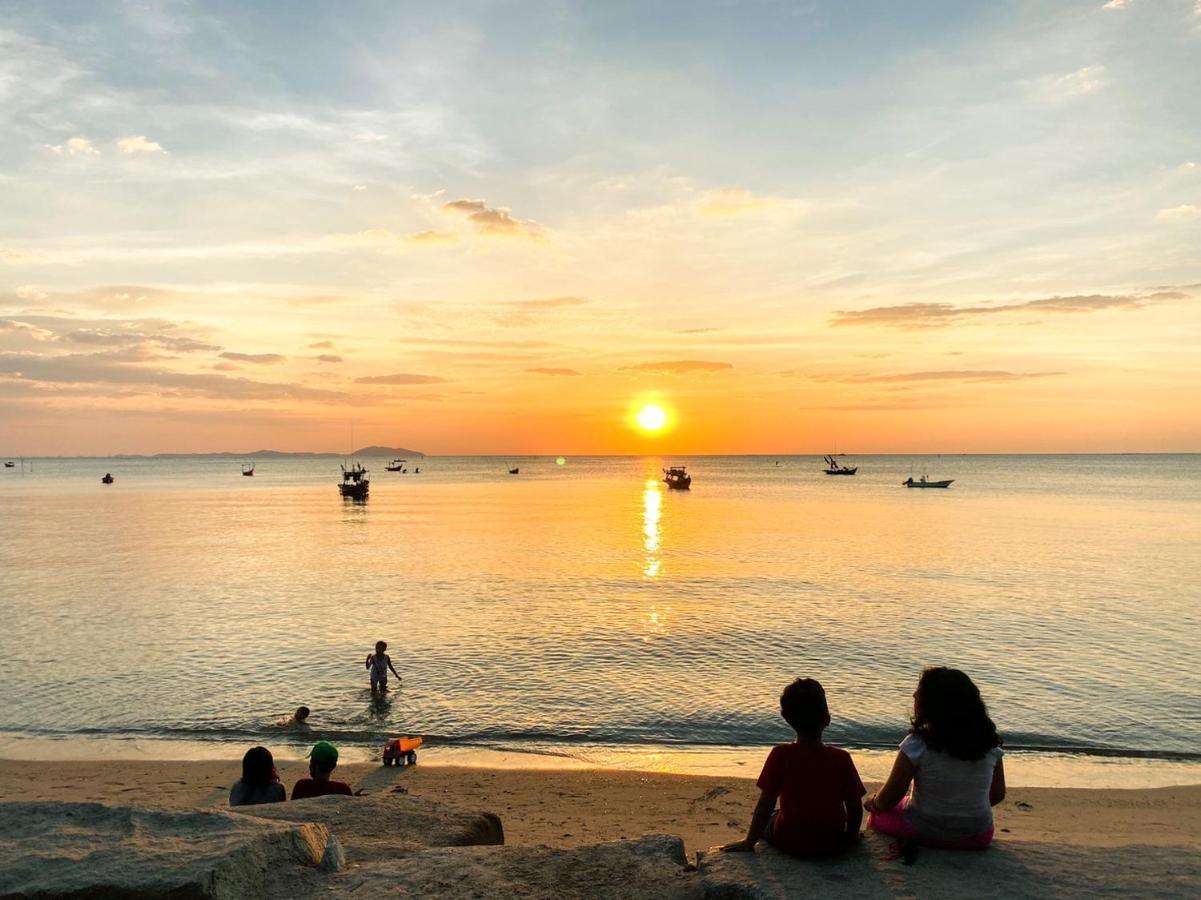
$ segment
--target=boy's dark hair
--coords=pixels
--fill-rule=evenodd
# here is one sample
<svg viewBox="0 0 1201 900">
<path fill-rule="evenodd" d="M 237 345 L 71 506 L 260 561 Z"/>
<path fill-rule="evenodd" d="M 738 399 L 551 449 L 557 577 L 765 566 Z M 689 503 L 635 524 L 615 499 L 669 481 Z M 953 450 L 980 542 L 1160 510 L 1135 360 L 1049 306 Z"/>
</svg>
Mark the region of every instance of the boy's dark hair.
<svg viewBox="0 0 1201 900">
<path fill-rule="evenodd" d="M 798 678 L 788 685 L 781 694 L 780 701 L 781 715 L 800 737 L 818 738 L 829 723 L 829 713 L 824 688 L 817 680 L 806 678 Z"/>
<path fill-rule="evenodd" d="M 943 667 L 932 667 L 923 671 L 915 696 L 915 710 L 911 725 L 911 733 L 921 736 L 931 750 L 944 752 L 959 760 L 972 761 L 981 759 L 993 748 L 1003 744 L 976 686 L 966 674 L 959 670 Z"/>
<path fill-rule="evenodd" d="M 296 711 L 295 718 L 299 720 L 308 718 L 310 714 L 310 709 L 306 706 L 300 706 Z"/>
</svg>

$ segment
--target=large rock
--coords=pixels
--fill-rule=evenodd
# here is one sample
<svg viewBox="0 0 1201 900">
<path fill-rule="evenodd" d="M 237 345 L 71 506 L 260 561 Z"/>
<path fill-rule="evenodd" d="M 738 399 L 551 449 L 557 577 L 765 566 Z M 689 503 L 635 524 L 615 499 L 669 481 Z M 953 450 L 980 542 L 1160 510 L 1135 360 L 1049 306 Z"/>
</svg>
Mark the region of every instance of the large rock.
<svg viewBox="0 0 1201 900">
<path fill-rule="evenodd" d="M 3 853 L 0 857 L 0 898 L 135 898 L 170 897 L 174 900 L 242 898 L 263 895 L 269 879 L 282 869 L 319 864 L 330 836 L 321 825 L 266 822 L 218 811 L 173 812 L 90 803 L 27 802 L 0 804 L 0 832 L 4 837 Z"/>
<path fill-rule="evenodd" d="M 495 814 L 469 811 L 397 792 L 387 793 L 353 797 L 335 795 L 284 803 L 239 807 L 235 811 L 238 815 L 277 822 L 318 823 L 328 828 L 340 841 L 344 848 L 347 862 L 352 864 L 392 858 L 430 847 L 500 845 L 504 843 L 503 826 Z"/>
<path fill-rule="evenodd" d="M 419 897 L 458 900 L 469 898 L 522 898 L 526 900 L 560 900 L 564 898 L 594 898 L 598 900 L 700 900 L 700 887 L 694 872 L 686 864 L 682 839 L 667 835 L 650 835 L 641 838 L 570 849 L 511 847 L 434 848 L 401 859 L 367 865 L 340 876 L 336 892 L 355 897 Z"/>
<path fill-rule="evenodd" d="M 712 849 L 699 855 L 700 880 L 706 900 L 796 900 L 814 898 L 853 898 L 859 900 L 920 897 L 924 900 L 956 900 L 966 897 L 1044 898 L 1049 897 L 1104 897 L 1175 898 L 1201 895 L 1201 856 L 1195 848 L 1138 846 L 1103 848 L 1035 842 L 1001 841 L 985 852 L 954 852 L 922 848 L 912 866 L 891 858 L 888 839 L 870 833 L 855 849 L 840 859 L 816 861 L 794 859 L 762 844 L 753 854 L 727 854 Z"/>
</svg>

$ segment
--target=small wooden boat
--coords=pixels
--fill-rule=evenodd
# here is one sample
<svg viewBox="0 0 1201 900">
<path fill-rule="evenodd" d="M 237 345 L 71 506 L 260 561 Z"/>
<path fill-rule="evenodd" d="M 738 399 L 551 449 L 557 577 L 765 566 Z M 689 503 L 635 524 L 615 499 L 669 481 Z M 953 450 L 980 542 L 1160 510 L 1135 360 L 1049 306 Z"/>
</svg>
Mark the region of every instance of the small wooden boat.
<svg viewBox="0 0 1201 900">
<path fill-rule="evenodd" d="M 248 477 L 254 477 L 255 467 L 253 463 L 251 464 L 243 464 L 241 468 L 241 475 Z"/>
<path fill-rule="evenodd" d="M 688 475 L 684 466 L 674 466 L 669 468 L 663 469 L 664 477 L 664 481 L 670 489 L 683 490 L 690 490 L 692 478 Z"/>
<path fill-rule="evenodd" d="M 361 464 L 355 463 L 348 468 L 344 465 L 341 466 L 342 474 L 342 480 L 338 487 L 343 498 L 364 499 L 368 495 L 369 487 L 368 471 Z"/>
<path fill-rule="evenodd" d="M 385 466 L 385 470 L 391 472 L 403 472 L 405 459 L 395 458 L 392 462 Z"/>
<path fill-rule="evenodd" d="M 105 484 L 110 484 L 114 483 L 114 476 L 110 473 L 106 473 L 106 475 L 102 477 L 101 481 Z"/>
<path fill-rule="evenodd" d="M 513 475 L 518 475 L 520 471 L 519 467 L 514 467 L 509 469 L 508 470 L 508 474 Z"/>
<path fill-rule="evenodd" d="M 926 475 L 922 475 L 919 480 L 915 480 L 911 477 L 901 484 L 909 488 L 947 488 L 953 483 L 954 479 L 935 481 L 928 480 Z"/>
<path fill-rule="evenodd" d="M 15 462 L 11 461 L 7 461 L 3 464 L 5 468 L 11 468 L 15 467 Z"/>
<path fill-rule="evenodd" d="M 828 467 L 824 470 L 826 475 L 855 475 L 857 471 L 858 467 L 851 467 L 841 464 L 831 455 L 826 455 L 824 459 Z"/>
</svg>

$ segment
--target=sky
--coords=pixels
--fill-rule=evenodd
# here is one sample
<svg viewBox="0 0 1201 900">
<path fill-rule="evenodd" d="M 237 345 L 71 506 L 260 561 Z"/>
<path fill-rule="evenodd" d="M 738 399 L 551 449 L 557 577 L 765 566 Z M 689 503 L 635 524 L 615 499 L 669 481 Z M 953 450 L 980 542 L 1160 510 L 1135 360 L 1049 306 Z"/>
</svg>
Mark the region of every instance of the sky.
<svg viewBox="0 0 1201 900">
<path fill-rule="evenodd" d="M 0 454 L 17 456 L 273 449 L 328 451 L 374 442 L 444 453 L 1201 452 L 1201 0 L 864 2 L 824 0 L 406 3 L 0 2 Z M 650 435 L 630 425 L 648 402 L 668 411 L 669 427 Z"/>
</svg>

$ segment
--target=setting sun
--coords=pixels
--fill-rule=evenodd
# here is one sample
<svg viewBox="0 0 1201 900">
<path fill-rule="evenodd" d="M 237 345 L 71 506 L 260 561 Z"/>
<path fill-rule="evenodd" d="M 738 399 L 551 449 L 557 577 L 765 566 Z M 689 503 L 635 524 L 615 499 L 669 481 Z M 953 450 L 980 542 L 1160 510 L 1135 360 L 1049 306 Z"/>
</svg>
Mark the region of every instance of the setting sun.
<svg viewBox="0 0 1201 900">
<path fill-rule="evenodd" d="M 655 433 L 660 431 L 668 424 L 668 415 L 664 408 L 656 404 L 647 404 L 638 411 L 636 419 L 639 428 L 646 433 Z"/>
</svg>

